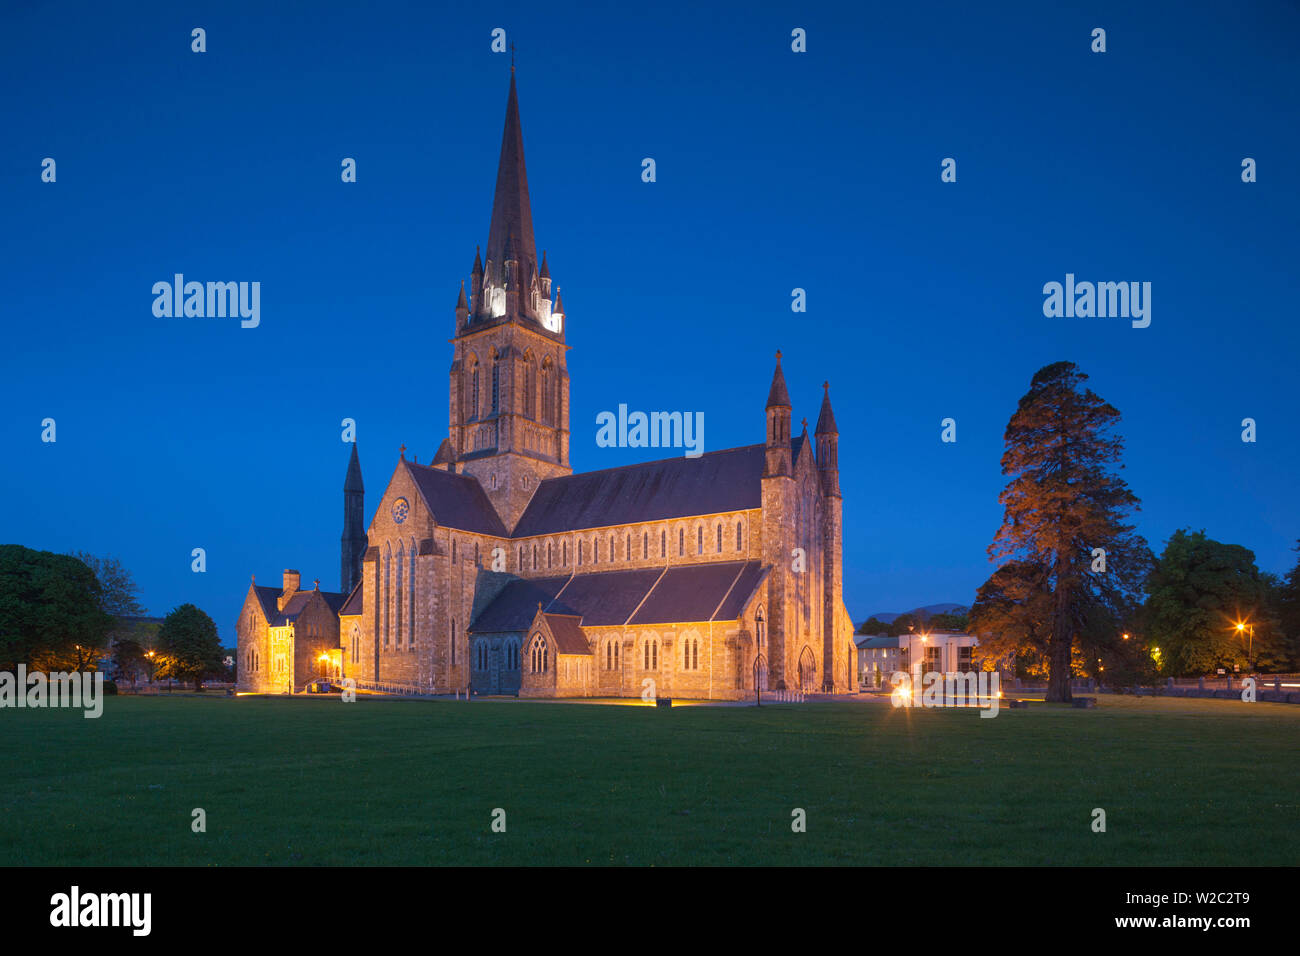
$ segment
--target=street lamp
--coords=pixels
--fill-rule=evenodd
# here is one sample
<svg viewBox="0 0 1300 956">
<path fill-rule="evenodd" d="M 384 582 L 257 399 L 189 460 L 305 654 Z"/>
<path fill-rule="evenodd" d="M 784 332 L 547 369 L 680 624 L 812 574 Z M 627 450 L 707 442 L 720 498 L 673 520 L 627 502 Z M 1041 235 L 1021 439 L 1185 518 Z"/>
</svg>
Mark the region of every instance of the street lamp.
<svg viewBox="0 0 1300 956">
<path fill-rule="evenodd" d="M 1239 635 L 1246 631 L 1249 635 L 1248 650 L 1248 666 L 1254 673 L 1253 652 L 1253 623 L 1238 621 L 1235 626 L 1235 630 Z"/>
</svg>

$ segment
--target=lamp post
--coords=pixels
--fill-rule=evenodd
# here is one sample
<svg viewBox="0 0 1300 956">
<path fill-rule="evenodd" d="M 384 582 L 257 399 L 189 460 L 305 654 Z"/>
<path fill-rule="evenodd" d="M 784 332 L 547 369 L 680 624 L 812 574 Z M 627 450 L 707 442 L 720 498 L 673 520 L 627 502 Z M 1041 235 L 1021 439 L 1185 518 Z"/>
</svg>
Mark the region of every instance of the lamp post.
<svg viewBox="0 0 1300 956">
<path fill-rule="evenodd" d="M 145 655 L 149 662 L 149 682 L 152 687 L 154 681 L 154 662 L 155 652 L 151 649 Z"/>
<path fill-rule="evenodd" d="M 1244 622 L 1238 621 L 1235 626 L 1236 631 L 1240 636 L 1243 632 L 1248 633 L 1248 666 L 1252 674 L 1254 673 L 1253 652 L 1253 622 Z"/>
</svg>

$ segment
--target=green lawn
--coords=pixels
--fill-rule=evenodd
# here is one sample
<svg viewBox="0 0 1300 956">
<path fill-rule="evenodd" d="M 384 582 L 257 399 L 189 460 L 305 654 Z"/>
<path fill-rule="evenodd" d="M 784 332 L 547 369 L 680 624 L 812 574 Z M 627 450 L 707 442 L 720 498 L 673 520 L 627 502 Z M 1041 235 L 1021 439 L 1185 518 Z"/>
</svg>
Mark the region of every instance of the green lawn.
<svg viewBox="0 0 1300 956">
<path fill-rule="evenodd" d="M 1036 705 L 983 720 L 973 711 L 902 710 L 859 703 L 776 705 L 752 708 L 597 706 L 558 703 L 287 700 L 259 698 L 109 698 L 100 720 L 69 710 L 0 710 L 0 865 L 492 864 L 1082 864 L 1086 865 L 1295 864 L 1300 857 L 1300 706 L 1210 700 L 1103 697 L 1094 711 Z M 191 810 L 206 809 L 207 833 L 191 833 Z M 1089 829 L 1094 807 L 1107 811 L 1107 833 Z M 491 813 L 506 810 L 507 833 L 490 832 Z M 791 832 L 792 809 L 807 813 L 807 833 Z"/>
</svg>

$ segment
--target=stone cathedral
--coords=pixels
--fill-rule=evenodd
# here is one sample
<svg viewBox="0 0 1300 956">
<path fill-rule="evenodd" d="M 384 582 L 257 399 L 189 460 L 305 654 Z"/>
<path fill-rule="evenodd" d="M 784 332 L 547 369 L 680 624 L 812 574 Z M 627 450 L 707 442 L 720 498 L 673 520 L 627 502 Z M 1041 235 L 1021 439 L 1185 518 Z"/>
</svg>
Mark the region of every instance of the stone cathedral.
<svg viewBox="0 0 1300 956">
<path fill-rule="evenodd" d="M 664 697 L 734 699 L 753 695 L 755 687 L 845 694 L 854 688 L 852 625 L 842 598 L 842 500 L 837 463 L 838 433 L 826 385 L 814 434 L 792 434 L 792 408 L 778 353 L 765 408 L 764 443 L 579 474 L 571 470 L 566 315 L 545 254 L 537 259 L 513 66 L 487 244 L 475 254 L 468 290 L 460 285 L 449 379 L 449 433 L 427 465 L 400 454 L 368 527 L 364 525 L 364 484 L 354 443 L 345 479 L 340 592 L 303 589 L 298 571 L 286 570 L 279 586 L 251 584 L 237 625 L 240 690 L 297 694 L 314 678 L 353 679 L 360 690 L 413 694 L 475 693 L 543 697 Z"/>
</svg>

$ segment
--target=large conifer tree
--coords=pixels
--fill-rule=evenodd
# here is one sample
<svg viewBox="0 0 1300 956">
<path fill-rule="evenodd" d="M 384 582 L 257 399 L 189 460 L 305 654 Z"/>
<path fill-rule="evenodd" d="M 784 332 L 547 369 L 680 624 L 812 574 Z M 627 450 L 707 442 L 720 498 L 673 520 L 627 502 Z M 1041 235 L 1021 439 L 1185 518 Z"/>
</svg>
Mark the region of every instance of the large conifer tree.
<svg viewBox="0 0 1300 956">
<path fill-rule="evenodd" d="M 1140 502 L 1118 475 L 1123 440 L 1112 432 L 1121 417 L 1118 411 L 1084 386 L 1087 378 L 1073 363 L 1059 362 L 1039 369 L 1006 428 L 1002 472 L 1011 479 L 1000 497 L 1006 513 L 989 551 L 994 561 L 1007 562 L 989 581 L 1003 601 L 1023 605 L 1027 624 L 1047 613 L 1046 652 L 1049 676 L 1048 701 L 1070 701 L 1072 648 L 1080 648 L 1093 658 L 1120 638 L 1120 630 L 1133 616 L 1153 560 L 1149 547 L 1126 520 Z M 1034 587 L 1005 588 L 1009 574 L 1020 586 L 1039 581 Z M 1104 570 L 1095 552 L 1104 549 Z"/>
</svg>

